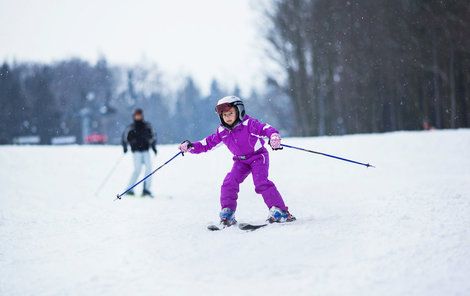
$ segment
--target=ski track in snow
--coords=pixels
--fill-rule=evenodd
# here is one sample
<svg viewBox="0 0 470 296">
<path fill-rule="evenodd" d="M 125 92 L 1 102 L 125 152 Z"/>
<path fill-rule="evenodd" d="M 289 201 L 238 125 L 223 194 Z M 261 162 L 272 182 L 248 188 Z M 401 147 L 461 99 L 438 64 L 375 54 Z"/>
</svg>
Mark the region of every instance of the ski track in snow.
<svg viewBox="0 0 470 296">
<path fill-rule="evenodd" d="M 0 146 L 0 295 L 253 295 L 285 293 L 292 295 L 470 295 L 470 129 L 457 130 L 425 132 L 397 132 L 385 134 L 311 138 L 285 138 L 285 143 L 368 162 L 378 167 L 372 169 L 290 149 L 272 152 L 270 178 L 275 182 L 298 221 L 288 225 L 274 225 L 252 232 L 244 232 L 234 228 L 216 232 L 206 231 L 206 225 L 218 220 L 220 184 L 231 165 L 230 153 L 224 147 L 205 154 L 179 157 L 155 174 L 152 185 L 156 198 L 152 200 L 135 197 L 114 201 L 115 195 L 124 189 L 133 168 L 129 154 L 97 197 L 94 192 L 122 153 L 120 147 L 104 146 L 34 147 Z M 240 222 L 262 223 L 268 214 L 249 177 L 241 187 L 237 217 Z M 175 145 L 160 146 L 158 157 L 153 159 L 155 168 L 178 152 Z"/>
</svg>

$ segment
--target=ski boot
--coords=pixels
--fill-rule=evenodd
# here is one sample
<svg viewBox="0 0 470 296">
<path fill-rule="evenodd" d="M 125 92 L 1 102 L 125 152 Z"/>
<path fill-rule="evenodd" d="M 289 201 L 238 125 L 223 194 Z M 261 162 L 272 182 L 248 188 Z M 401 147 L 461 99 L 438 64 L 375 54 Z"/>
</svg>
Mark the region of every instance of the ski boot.
<svg viewBox="0 0 470 296">
<path fill-rule="evenodd" d="M 148 190 L 144 188 L 142 193 L 142 197 L 144 197 L 148 196 L 148 197 L 152 198 L 154 197 L 152 193 Z"/>
<path fill-rule="evenodd" d="M 220 217 L 220 224 L 224 227 L 229 227 L 233 225 L 237 224 L 237 222 L 235 218 L 235 211 L 229 208 L 223 208 L 220 213 L 219 215 Z"/>
<path fill-rule="evenodd" d="M 133 190 L 131 190 L 127 192 L 126 191 L 126 195 L 133 196 L 135 195 Z"/>
<path fill-rule="evenodd" d="M 291 214 L 290 214 L 288 210 L 284 211 L 274 206 L 270 208 L 269 215 L 267 221 L 267 222 L 272 223 L 282 223 L 295 221 L 297 219 Z"/>
</svg>

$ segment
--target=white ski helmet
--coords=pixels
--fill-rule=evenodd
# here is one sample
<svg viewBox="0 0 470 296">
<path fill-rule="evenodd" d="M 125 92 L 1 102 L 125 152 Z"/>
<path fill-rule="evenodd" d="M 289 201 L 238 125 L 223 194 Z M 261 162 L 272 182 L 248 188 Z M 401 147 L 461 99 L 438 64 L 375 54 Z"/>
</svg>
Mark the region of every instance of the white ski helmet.
<svg viewBox="0 0 470 296">
<path fill-rule="evenodd" d="M 218 113 L 220 118 L 222 115 L 222 113 L 228 110 L 232 107 L 236 107 L 236 108 L 238 112 L 238 120 L 236 121 L 242 121 L 244 116 L 245 116 L 245 108 L 243 102 L 239 97 L 235 96 L 231 95 L 233 96 L 226 96 L 218 100 L 217 104 L 215 108 L 216 113 Z M 221 117 L 221 122 L 224 123 L 222 119 Z"/>
</svg>

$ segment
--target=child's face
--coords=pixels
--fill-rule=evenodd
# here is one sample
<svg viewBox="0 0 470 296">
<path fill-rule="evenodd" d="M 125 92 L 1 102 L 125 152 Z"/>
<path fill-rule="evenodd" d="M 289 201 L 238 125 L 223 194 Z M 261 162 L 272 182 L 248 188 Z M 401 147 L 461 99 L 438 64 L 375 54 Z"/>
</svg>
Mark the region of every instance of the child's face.
<svg viewBox="0 0 470 296">
<path fill-rule="evenodd" d="M 223 112 L 222 115 L 223 119 L 226 124 L 231 125 L 236 121 L 237 114 L 236 113 L 235 107 L 231 107 L 228 111 Z"/>
</svg>

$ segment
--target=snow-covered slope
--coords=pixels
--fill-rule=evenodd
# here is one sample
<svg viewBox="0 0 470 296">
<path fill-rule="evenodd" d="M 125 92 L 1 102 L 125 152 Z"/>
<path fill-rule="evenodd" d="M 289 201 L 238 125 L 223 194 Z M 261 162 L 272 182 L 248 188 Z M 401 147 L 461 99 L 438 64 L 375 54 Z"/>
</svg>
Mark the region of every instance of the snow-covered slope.
<svg viewBox="0 0 470 296">
<path fill-rule="evenodd" d="M 470 130 L 398 133 L 300 139 L 284 139 L 285 143 L 348 157 L 376 165 L 376 170 L 290 149 L 271 153 L 271 175 L 298 221 L 289 225 L 275 225 L 253 232 L 245 233 L 235 228 L 220 232 L 207 232 L 206 224 L 217 220 L 219 208 L 218 197 L 220 183 L 232 163 L 225 147 L 204 155 L 179 157 L 155 175 L 153 187 L 156 199 L 132 198 L 114 201 L 114 196 L 125 188 L 132 168 L 131 158 L 128 154 L 97 197 L 93 194 L 122 153 L 120 147 L 0 147 L 0 295 L 341 295 L 470 295 Z M 239 221 L 260 222 L 267 216 L 267 210 L 248 177 L 241 189 L 237 217 Z M 153 164 L 157 166 L 177 153 L 176 146 L 161 146 Z"/>
</svg>

